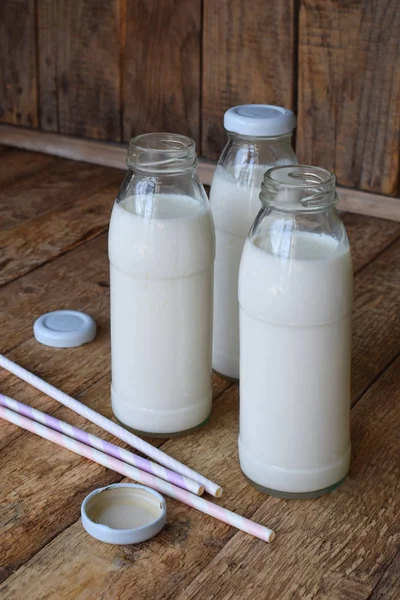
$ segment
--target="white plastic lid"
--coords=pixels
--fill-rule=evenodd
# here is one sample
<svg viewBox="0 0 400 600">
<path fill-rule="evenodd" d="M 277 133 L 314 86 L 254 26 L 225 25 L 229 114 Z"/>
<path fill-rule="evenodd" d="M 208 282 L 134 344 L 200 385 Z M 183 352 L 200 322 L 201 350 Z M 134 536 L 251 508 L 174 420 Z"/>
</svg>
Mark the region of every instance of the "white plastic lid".
<svg viewBox="0 0 400 600">
<path fill-rule="evenodd" d="M 34 335 L 37 341 L 48 346 L 63 348 L 67 348 L 79 346 L 91 341 L 96 337 L 96 324 L 93 318 L 86 314 L 78 311 L 68 310 L 60 310 L 47 313 L 37 319 L 34 324 Z"/>
<path fill-rule="evenodd" d="M 97 489 L 88 495 L 84 500 L 81 506 L 81 516 L 84 529 L 93 537 L 100 541 L 112 544 L 134 544 L 147 540 L 159 533 L 166 523 L 167 512 L 165 500 L 162 495 L 148 487 L 136 484 L 120 483 Z"/>
<path fill-rule="evenodd" d="M 293 112 L 285 108 L 277 106 L 261 104 L 249 104 L 232 107 L 226 111 L 224 117 L 224 126 L 227 131 L 254 137 L 272 137 L 291 133 L 296 125 L 296 118 Z"/>
</svg>

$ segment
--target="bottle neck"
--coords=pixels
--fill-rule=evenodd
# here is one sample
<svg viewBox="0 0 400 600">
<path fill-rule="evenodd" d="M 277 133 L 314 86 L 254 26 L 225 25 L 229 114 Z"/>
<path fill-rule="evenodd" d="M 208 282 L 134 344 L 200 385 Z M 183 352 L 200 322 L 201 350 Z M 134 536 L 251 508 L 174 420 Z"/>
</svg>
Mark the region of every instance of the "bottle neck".
<svg viewBox="0 0 400 600">
<path fill-rule="evenodd" d="M 335 187 L 336 179 L 333 173 L 324 168 L 300 165 L 289 165 L 269 169 L 265 174 L 260 195 L 261 202 L 265 207 L 282 212 L 293 213 L 310 213 L 327 211 L 333 207 L 338 200 Z"/>
<path fill-rule="evenodd" d="M 163 133 L 155 133 L 137 136 L 131 140 L 128 150 L 127 165 L 131 170 L 137 173 L 147 175 L 193 175 L 197 167 L 198 163 L 195 147 L 195 142 L 189 137 L 177 134 Z"/>
<path fill-rule="evenodd" d="M 228 141 L 223 151 L 219 160 L 219 164 L 229 170 L 234 170 L 236 174 L 235 178 L 243 177 L 242 170 L 247 171 L 255 168 L 258 166 L 263 167 L 260 179 L 265 171 L 270 167 L 277 164 L 297 164 L 297 159 L 291 146 L 291 134 L 274 137 L 252 137 L 230 132 Z"/>
</svg>

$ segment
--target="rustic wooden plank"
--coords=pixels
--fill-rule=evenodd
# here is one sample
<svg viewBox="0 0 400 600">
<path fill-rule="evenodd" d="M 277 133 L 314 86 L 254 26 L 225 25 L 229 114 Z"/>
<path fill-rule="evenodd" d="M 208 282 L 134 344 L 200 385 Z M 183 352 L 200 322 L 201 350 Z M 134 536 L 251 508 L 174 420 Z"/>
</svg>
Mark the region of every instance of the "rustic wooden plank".
<svg viewBox="0 0 400 600">
<path fill-rule="evenodd" d="M 294 104 L 294 90 L 293 81 L 296 73 L 294 28 L 295 16 L 295 2 L 291 0 L 284 2 L 277 0 L 253 0 L 250 7 L 240 0 L 222 0 L 218 2 L 211 0 L 204 0 L 203 38 L 202 119 L 202 140 L 201 153 L 204 157 L 217 159 L 227 141 L 223 126 L 223 114 L 231 106 L 244 103 L 265 103 L 282 105 L 292 109 Z"/>
<path fill-rule="evenodd" d="M 127 144 L 109 143 L 38 131 L 4 125 L 0 125 L 0 143 L 19 148 L 53 155 L 77 161 L 81 161 L 123 169 L 127 168 L 126 166 Z"/>
<path fill-rule="evenodd" d="M 39 81 L 39 99 L 40 109 L 39 113 L 40 123 L 40 129 L 47 132 L 59 132 L 60 127 L 59 118 L 58 87 L 58 54 L 61 49 L 58 42 L 58 24 L 59 0 L 38 0 L 36 5 L 37 15 L 37 33 L 38 55 Z"/>
<path fill-rule="evenodd" d="M 1 74 L 0 93 L 0 121 L 16 125 L 23 125 L 33 127 L 38 126 L 37 105 L 37 84 L 35 18 L 35 0 L 3 0 L 0 4 L 0 70 Z"/>
<path fill-rule="evenodd" d="M 77 193 L 77 199 L 71 206 L 65 205 L 58 207 L 24 223 L 13 231 L 12 237 L 7 230 L 0 233 L 0 247 L 4 248 L 1 253 L 0 266 L 0 285 L 17 278 L 63 253 L 68 252 L 83 243 L 107 231 L 112 208 L 119 186 L 119 173 L 115 182 L 106 185 L 94 193 L 81 196 Z"/>
<path fill-rule="evenodd" d="M 340 183 L 347 186 L 394 195 L 398 194 L 400 135 L 399 109 L 400 95 L 400 72 L 398 68 L 400 53 L 398 34 L 400 27 L 400 13 L 397 0 L 382 0 L 378 2 L 367 2 L 356 0 L 350 3 L 339 3 L 332 0 L 303 0 L 301 4 L 299 38 L 299 91 L 297 151 L 300 161 L 309 164 L 322 164 L 335 172 Z"/>
<path fill-rule="evenodd" d="M 376 378 L 396 356 L 400 349 L 400 240 L 398 240 L 356 276 L 354 284 L 353 338 L 352 396 L 354 401 L 358 400 Z"/>
<path fill-rule="evenodd" d="M 374 194 L 354 189 L 346 188 L 338 186 L 337 189 L 339 200 L 337 205 L 339 209 L 351 212 L 369 216 L 400 221 L 400 202 L 397 197 L 393 198 L 379 194 Z"/>
<path fill-rule="evenodd" d="M 399 551 L 387 569 L 382 578 L 369 597 L 368 600 L 397 600 L 399 595 L 400 587 L 400 551 Z"/>
<path fill-rule="evenodd" d="M 90 581 L 93 598 L 110 589 L 122 598 L 131 596 L 134 590 L 137 598 L 175 596 L 199 574 L 234 534 L 232 529 L 169 500 L 170 527 L 155 540 L 133 549 L 122 549 L 99 544 L 84 534 L 78 522 L 36 555 L 18 574 L 18 579 L 10 578 L 6 584 L 10 599 L 20 585 L 29 585 L 32 572 L 40 574 L 41 587 L 37 593 L 51 598 L 55 578 L 42 573 L 41 564 L 46 564 L 47 573 L 57 574 L 58 597 L 74 597 Z M 399 300 L 397 276 L 400 242 L 394 244 L 356 276 L 355 330 L 361 329 L 355 337 L 354 358 L 355 371 L 362 365 L 365 352 L 372 366 L 364 372 L 353 393 L 353 402 L 358 399 L 361 388 L 374 380 L 399 349 L 399 339 L 395 330 L 396 310 Z M 195 468 L 205 470 L 210 477 L 218 478 L 226 490 L 221 503 L 250 517 L 262 504 L 266 497 L 247 485 L 240 474 L 236 452 L 237 422 L 237 385 L 220 396 L 216 404 L 211 422 L 201 433 L 186 438 L 168 441 L 162 448 Z M 68 391 L 79 386 L 79 377 L 85 377 L 84 387 L 93 383 L 94 374 L 107 371 L 108 351 L 95 352 L 95 346 L 88 346 L 75 360 L 66 361 L 62 350 L 55 356 L 54 350 L 41 347 L 29 340 L 11 353 L 12 357 Z M 298 560 L 304 535 L 308 533 L 307 525 L 309 517 L 300 510 L 302 504 L 270 499 L 268 512 L 259 519 L 292 535 L 296 521 L 299 532 L 295 539 L 293 565 Z M 46 511 L 42 510 L 42 534 L 31 530 L 32 540 L 21 535 L 21 542 L 13 555 L 13 567 L 24 562 L 31 544 L 37 549 L 52 537 L 53 516 L 48 516 L 52 524 L 46 527 Z M 51 269 L 77 255 L 75 268 L 79 268 L 85 248 L 100 248 L 100 238 L 16 282 L 21 285 L 24 279 L 33 280 L 43 271 Z M 374 312 L 374 304 L 368 284 L 377 285 L 382 296 L 381 312 L 385 317 L 385 323 Z M 28 393 L 25 384 L 13 382 L 7 374 L 2 390 L 24 400 L 16 388 L 23 386 L 23 395 Z M 39 509 L 30 495 L 21 504 L 32 523 Z M 325 557 L 331 556 L 329 542 L 313 537 L 307 548 L 322 549 Z M 107 412 L 109 391 L 96 394 L 98 410 Z M 52 401 L 37 395 L 28 402 L 51 411 Z M 359 521 L 358 527 L 348 528 L 360 534 L 365 528 L 363 515 L 352 508 Z M 60 508 L 59 532 L 73 521 L 73 512 L 69 512 L 65 522 Z M 15 432 L 6 444 L 10 452 L 14 444 L 23 444 Z M 49 473 L 41 479 L 43 487 L 56 484 Z M 334 500 L 334 515 L 342 510 L 343 499 L 338 503 Z M 335 494 L 319 501 L 326 508 Z M 382 266 L 385 262 L 394 265 L 387 271 L 382 273 Z M 303 505 L 314 511 L 315 502 L 311 501 Z M 29 448 L 28 434 L 23 434 L 25 447 Z M 60 269 L 59 278 L 65 282 L 65 270 Z M 383 490 L 390 490 L 385 481 L 379 483 Z M 291 524 L 287 522 L 287 513 L 293 514 Z M 371 348 L 379 358 L 371 360 Z M 75 364 L 80 364 L 80 373 L 75 373 Z M 101 307 L 98 314 L 93 308 L 92 315 L 104 314 Z M 91 402 L 90 389 L 85 401 Z M 10 539 L 17 539 L 10 529 Z M 14 309 L 22 313 L 21 304 Z M 246 539 L 241 533 L 234 538 Z M 63 563 L 58 565 L 62 551 Z M 382 436 L 379 427 L 375 435 Z M 382 518 L 392 518 L 388 512 Z M 367 532 L 379 529 L 371 526 Z M 360 497 L 356 487 L 357 504 Z M 262 545 L 264 553 L 271 552 Z M 377 322 L 372 326 L 372 315 Z M 46 297 L 51 296 L 48 286 Z M 48 274 L 42 281 L 51 279 Z M 397 424 L 390 418 L 394 428 Z M 88 279 L 97 278 L 89 274 Z M 108 387 L 106 379 L 102 384 Z M 12 284 L 3 289 L 13 288 Z"/>
<path fill-rule="evenodd" d="M 199 141 L 200 82 L 201 0 L 165 0 L 161 3 L 156 0 L 127 0 L 126 7 L 125 30 L 123 36 L 125 44 L 123 58 L 123 139 L 127 141 L 134 135 L 147 132 L 168 131 L 186 134 Z M 151 56 L 151 67 L 148 63 Z"/>
<path fill-rule="evenodd" d="M 370 218 L 359 214 L 345 213 L 342 217 L 348 236 L 350 242 L 353 264 L 354 273 L 356 273 L 373 260 L 386 248 L 394 242 L 400 235 L 400 222 L 389 221 L 384 219 Z"/>
<path fill-rule="evenodd" d="M 315 501 L 283 501 L 267 498 L 253 517 L 277 527 L 277 536 L 273 547 L 268 547 L 258 540 L 253 540 L 240 533 L 235 536 L 182 594 L 175 596 L 176 600 L 207 597 L 252 599 L 278 598 L 282 600 L 293 598 L 327 599 L 332 600 L 347 598 L 365 600 L 381 575 L 381 570 L 388 566 L 398 550 L 399 539 L 400 493 L 398 440 L 400 388 L 400 358 L 378 381 L 353 411 L 353 461 L 350 475 L 346 483 L 333 494 Z M 22 582 L 15 579 L 17 586 Z"/>
<path fill-rule="evenodd" d="M 72 207 L 75 201 L 80 199 L 108 184 L 114 184 L 123 178 L 123 174 L 109 168 L 44 156 L 40 158 L 33 158 L 33 165 L 25 170 L 21 168 L 19 176 L 16 171 L 12 181 L 0 188 L 1 229 L 11 229 L 22 223 L 56 207 L 68 206 Z M 32 248 L 33 253 L 38 249 Z M 88 229 L 91 224 L 88 220 Z"/>
<path fill-rule="evenodd" d="M 120 4 L 119 0 L 111 0 L 107 2 L 99 2 L 95 0 L 70 0 L 69 2 L 44 0 L 38 0 L 38 23 L 42 56 L 40 60 L 40 99 L 45 108 L 41 125 L 54 131 L 54 118 L 58 113 L 58 130 L 62 133 L 100 139 L 119 141 L 121 137 L 120 116 Z M 57 80 L 57 93 L 55 93 L 55 76 Z"/>
<path fill-rule="evenodd" d="M 29 177 L 33 176 L 38 172 L 48 168 L 55 164 L 57 159 L 53 156 L 46 155 L 10 147 L 2 146 L 0 180 L 0 191 L 2 203 L 0 207 L 1 215 L 1 227 L 5 227 L 5 220 L 3 211 L 6 206 L 6 197 L 4 193 L 11 186 L 20 184 Z"/>
</svg>

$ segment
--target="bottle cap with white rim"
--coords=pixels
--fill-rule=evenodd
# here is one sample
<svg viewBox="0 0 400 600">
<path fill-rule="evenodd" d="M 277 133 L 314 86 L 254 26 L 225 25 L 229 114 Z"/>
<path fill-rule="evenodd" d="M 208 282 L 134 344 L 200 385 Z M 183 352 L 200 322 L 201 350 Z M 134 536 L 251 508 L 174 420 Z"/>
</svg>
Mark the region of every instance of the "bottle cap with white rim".
<svg viewBox="0 0 400 600">
<path fill-rule="evenodd" d="M 137 484 L 121 483 L 94 490 L 84 500 L 81 506 L 81 518 L 84 529 L 93 537 L 102 542 L 119 545 L 133 544 L 145 541 L 158 534 L 165 525 L 167 516 L 166 504 L 163 496 L 153 489 Z"/>
<path fill-rule="evenodd" d="M 285 108 L 273 105 L 257 104 L 247 104 L 233 107 L 226 111 L 224 117 L 224 126 L 227 131 L 244 135 L 255 137 L 271 137 L 290 134 L 296 126 L 296 117 L 293 112 Z"/>
<path fill-rule="evenodd" d="M 34 324 L 34 335 L 36 340 L 41 343 L 48 346 L 62 348 L 68 348 L 80 346 L 93 340 L 96 335 L 96 323 L 92 317 L 82 312 L 71 310 L 57 310 L 43 315 L 36 320 Z"/>
</svg>

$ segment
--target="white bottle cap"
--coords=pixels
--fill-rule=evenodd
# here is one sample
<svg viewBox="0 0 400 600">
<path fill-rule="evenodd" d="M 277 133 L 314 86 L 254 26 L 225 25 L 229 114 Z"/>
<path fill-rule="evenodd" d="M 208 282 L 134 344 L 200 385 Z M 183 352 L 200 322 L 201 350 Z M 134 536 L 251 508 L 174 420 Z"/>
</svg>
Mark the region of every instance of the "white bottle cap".
<svg viewBox="0 0 400 600">
<path fill-rule="evenodd" d="M 273 105 L 255 104 L 234 106 L 226 111 L 224 117 L 224 126 L 227 131 L 254 137 L 271 137 L 283 135 L 291 133 L 296 125 L 296 118 L 293 112 L 285 108 Z"/>
<path fill-rule="evenodd" d="M 67 348 L 79 346 L 91 341 L 96 337 L 96 324 L 93 318 L 86 314 L 81 312 L 70 310 L 60 310 L 47 313 L 37 319 L 34 324 L 34 335 L 37 341 L 45 345 L 60 348 Z"/>
<path fill-rule="evenodd" d="M 84 529 L 93 537 L 100 541 L 112 544 L 135 544 L 149 539 L 159 533 L 166 523 L 167 512 L 165 500 L 158 492 L 142 485 L 125 483 L 126 484 L 115 484 L 95 490 L 86 497 L 81 506 L 81 516 Z"/>
</svg>

